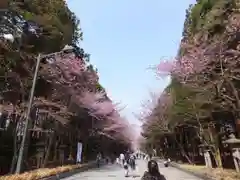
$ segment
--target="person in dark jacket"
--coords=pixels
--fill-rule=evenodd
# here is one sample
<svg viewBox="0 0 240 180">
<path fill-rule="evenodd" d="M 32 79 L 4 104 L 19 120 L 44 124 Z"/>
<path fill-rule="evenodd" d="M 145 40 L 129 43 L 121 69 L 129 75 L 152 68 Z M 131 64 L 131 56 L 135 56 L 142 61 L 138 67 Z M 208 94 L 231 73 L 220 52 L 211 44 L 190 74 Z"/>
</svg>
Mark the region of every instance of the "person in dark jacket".
<svg viewBox="0 0 240 180">
<path fill-rule="evenodd" d="M 153 156 L 152 155 L 150 152 L 149 157 L 150 161 L 151 160 Z"/>
<path fill-rule="evenodd" d="M 145 172 L 141 179 L 142 180 L 166 180 L 166 179 L 159 171 L 158 165 L 156 161 L 152 160 L 151 159 L 148 163 L 148 171 Z"/>
<path fill-rule="evenodd" d="M 132 171 L 136 169 L 136 161 L 134 155 L 130 156 L 130 157 L 128 161 L 128 164 L 130 167 Z"/>
</svg>

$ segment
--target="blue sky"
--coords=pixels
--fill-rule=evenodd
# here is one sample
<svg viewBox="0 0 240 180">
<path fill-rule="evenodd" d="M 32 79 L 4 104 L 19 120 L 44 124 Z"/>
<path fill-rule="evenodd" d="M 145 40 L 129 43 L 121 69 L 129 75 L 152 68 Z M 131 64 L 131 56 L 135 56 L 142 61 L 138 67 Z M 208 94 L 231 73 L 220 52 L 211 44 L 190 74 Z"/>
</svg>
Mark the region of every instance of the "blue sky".
<svg viewBox="0 0 240 180">
<path fill-rule="evenodd" d="M 95 65 L 98 69 L 101 83 L 106 89 L 110 97 L 115 101 L 120 102 L 127 107 L 121 113 L 126 116 L 131 123 L 136 124 L 140 124 L 131 112 L 139 112 L 141 102 L 149 97 L 149 91 L 161 92 L 168 83 L 169 79 L 157 79 L 153 72 L 147 67 L 158 64 L 162 57 L 175 57 L 180 42 L 185 15 L 185 11 L 194 0 L 177 0 L 173 1 L 157 0 L 68 0 L 68 4 L 70 8 L 79 18 L 81 22 L 81 29 L 83 30 L 84 40 L 80 44 L 87 52 L 91 54 L 91 63 Z"/>
</svg>

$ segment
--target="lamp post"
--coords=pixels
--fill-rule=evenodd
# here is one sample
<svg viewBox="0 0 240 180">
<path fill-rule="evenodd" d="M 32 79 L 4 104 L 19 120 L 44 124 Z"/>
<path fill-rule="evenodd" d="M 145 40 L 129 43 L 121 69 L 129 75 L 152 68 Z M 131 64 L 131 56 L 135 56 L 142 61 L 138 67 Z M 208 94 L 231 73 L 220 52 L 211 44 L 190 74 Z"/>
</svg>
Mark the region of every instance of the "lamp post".
<svg viewBox="0 0 240 180">
<path fill-rule="evenodd" d="M 14 173 L 19 174 L 21 171 L 22 166 L 24 151 L 26 139 L 28 132 L 28 126 L 30 118 L 31 109 L 33 101 L 35 89 L 38 73 L 41 60 L 41 59 L 46 58 L 52 56 L 53 56 L 64 53 L 70 53 L 73 51 L 73 47 L 68 45 L 66 45 L 60 52 L 50 53 L 52 54 L 43 55 L 39 54 L 37 58 L 37 63 L 35 69 L 32 86 L 30 94 L 29 102 L 26 115 L 26 119 L 24 129 L 23 135 L 19 151 L 18 159 L 16 168 L 16 172 Z"/>
<path fill-rule="evenodd" d="M 3 99 L 1 95 L 0 98 L 0 121 L 1 123 L 1 119 L 3 112 L 3 106 L 2 101 Z M 1 128 L 0 127 L 0 131 L 3 131 L 5 129 Z"/>
<path fill-rule="evenodd" d="M 204 156 L 205 164 L 207 168 L 211 168 L 213 167 L 212 164 L 212 160 L 210 154 L 210 150 L 211 146 L 208 145 L 203 143 L 204 144 L 201 144 L 197 147 L 199 147 L 200 155 L 203 156 Z"/>
</svg>

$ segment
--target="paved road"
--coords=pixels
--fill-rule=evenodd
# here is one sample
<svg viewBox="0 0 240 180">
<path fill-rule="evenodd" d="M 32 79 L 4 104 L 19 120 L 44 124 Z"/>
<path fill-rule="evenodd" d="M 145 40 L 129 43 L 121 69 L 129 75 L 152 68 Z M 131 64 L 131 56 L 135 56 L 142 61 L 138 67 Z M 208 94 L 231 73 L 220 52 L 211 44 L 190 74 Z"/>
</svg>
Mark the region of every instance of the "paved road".
<svg viewBox="0 0 240 180">
<path fill-rule="evenodd" d="M 101 167 L 103 168 L 88 170 L 90 171 L 82 172 L 80 173 L 64 179 L 65 180 L 129 180 L 133 179 L 136 180 L 140 180 L 147 166 L 146 161 L 140 160 L 138 160 L 137 163 L 138 167 L 138 171 L 133 174 L 137 176 L 138 177 L 124 177 L 124 170 L 117 165 L 112 165 Z M 203 180 L 198 178 L 197 178 L 172 167 L 164 168 L 163 164 L 159 163 L 159 167 L 161 172 L 166 178 L 166 180 Z M 131 172 L 130 175 L 132 174 L 133 175 Z"/>
</svg>

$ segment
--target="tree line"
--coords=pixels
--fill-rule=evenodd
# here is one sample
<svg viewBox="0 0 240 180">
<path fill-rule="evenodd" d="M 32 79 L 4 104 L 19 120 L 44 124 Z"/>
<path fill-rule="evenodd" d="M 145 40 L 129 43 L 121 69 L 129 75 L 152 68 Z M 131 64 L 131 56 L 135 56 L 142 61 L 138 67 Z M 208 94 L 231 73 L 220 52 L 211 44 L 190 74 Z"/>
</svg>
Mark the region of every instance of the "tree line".
<svg viewBox="0 0 240 180">
<path fill-rule="evenodd" d="M 0 133 L 1 143 L 0 148 L 1 170 L 1 174 L 9 173 L 13 173 L 15 170 L 24 128 L 26 121 L 26 115 L 29 104 L 30 91 L 32 87 L 34 71 L 36 67 L 37 57 L 41 57 L 40 67 L 39 68 L 33 102 L 30 114 L 30 120 L 24 154 L 24 170 L 32 169 L 42 167 L 55 166 L 64 163 L 72 163 L 76 161 L 76 155 L 77 142 L 83 142 L 83 155 L 84 161 L 94 158 L 99 151 L 109 156 L 110 153 L 117 154 L 121 151 L 131 149 L 132 138 L 132 132 L 127 120 L 119 114 L 122 108 L 119 103 L 114 103 L 107 95 L 105 90 L 99 82 L 99 77 L 97 71 L 90 62 L 90 55 L 85 52 L 79 45 L 83 35 L 79 24 L 79 20 L 76 16 L 68 7 L 64 0 L 49 0 L 45 1 L 33 0 L 29 1 L 13 0 L 3 0 L 0 4 L 0 79 L 0 121 L 1 129 Z M 72 47 L 71 53 L 65 47 Z M 41 154 L 40 162 L 38 157 Z"/>
<path fill-rule="evenodd" d="M 142 148 L 149 150 L 152 148 L 158 149 L 158 153 L 164 156 L 168 156 L 178 161 L 183 161 L 193 164 L 204 163 L 203 152 L 206 148 L 209 152 L 214 165 L 218 167 L 228 167 L 233 166 L 232 154 L 230 145 L 226 143 L 229 138 L 236 139 L 240 134 L 239 111 L 240 105 L 239 92 L 239 59 L 240 55 L 239 42 L 240 19 L 239 12 L 239 5 L 238 1 L 232 0 L 199 0 L 187 9 L 182 38 L 178 53 L 175 59 L 167 60 L 163 60 L 153 69 L 160 78 L 171 76 L 171 82 L 165 89 L 160 96 L 154 97 L 156 103 L 146 112 L 141 114 L 140 118 L 143 122 L 143 130 L 142 134 L 145 139 L 142 143 Z"/>
</svg>

